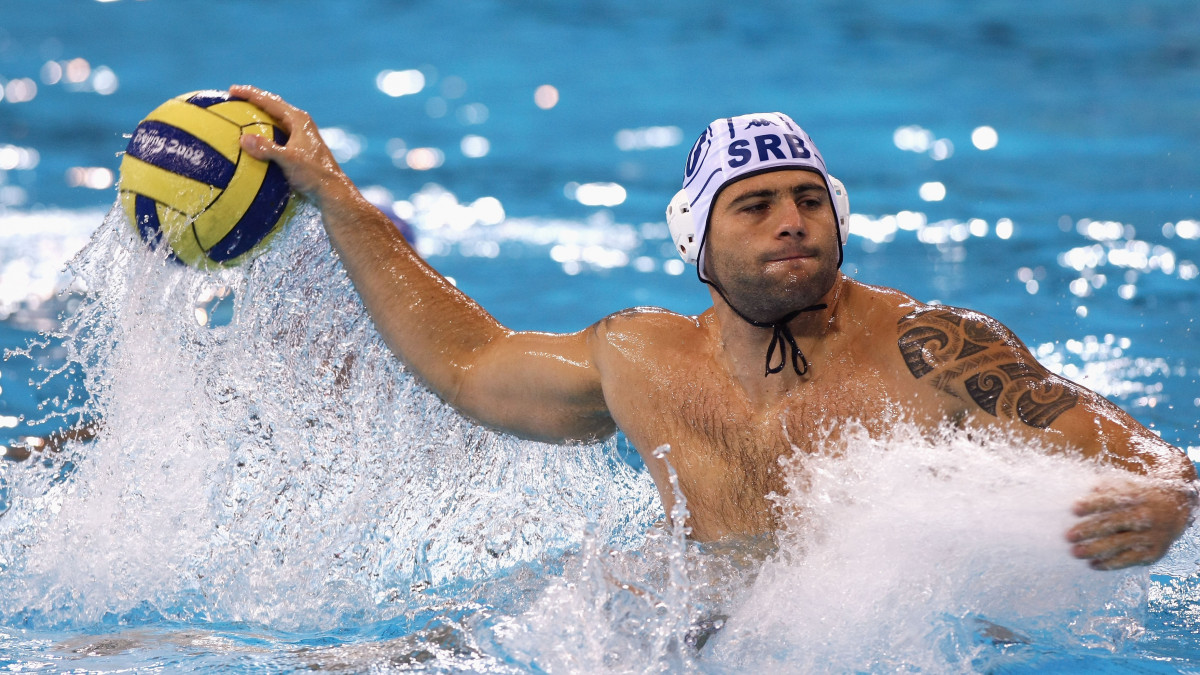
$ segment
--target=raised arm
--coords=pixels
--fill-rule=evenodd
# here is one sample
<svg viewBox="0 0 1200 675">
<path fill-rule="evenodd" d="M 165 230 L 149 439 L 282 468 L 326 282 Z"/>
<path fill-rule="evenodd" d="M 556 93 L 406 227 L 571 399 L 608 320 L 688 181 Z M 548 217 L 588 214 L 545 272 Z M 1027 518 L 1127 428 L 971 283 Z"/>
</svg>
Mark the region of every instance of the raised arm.
<svg viewBox="0 0 1200 675">
<path fill-rule="evenodd" d="M 1190 523 L 1196 500 L 1196 469 L 1182 451 L 1169 445 L 1107 399 L 1048 371 L 1005 326 L 985 315 L 950 307 L 924 307 L 904 317 L 899 324 L 899 349 L 911 374 L 949 397 L 952 409 L 983 425 L 998 426 L 1037 440 L 1060 451 L 1077 453 L 1152 480 L 1108 481 L 1074 506 L 1080 522 L 1067 533 L 1074 554 L 1098 569 L 1113 569 L 1157 561 Z"/>
<path fill-rule="evenodd" d="M 555 442 L 596 439 L 611 434 L 615 428 L 605 404 L 600 377 L 593 354 L 600 337 L 593 329 L 566 335 L 509 331 L 417 255 L 386 216 L 367 201 L 337 164 L 309 115 L 278 97 L 249 86 L 233 86 L 230 94 L 253 102 L 275 118 L 290 135 L 285 147 L 257 135 L 242 136 L 242 148 L 255 157 L 279 163 L 293 188 L 320 208 L 328 235 L 377 328 L 390 348 L 439 396 L 465 414 L 481 422 L 527 438 Z"/>
</svg>

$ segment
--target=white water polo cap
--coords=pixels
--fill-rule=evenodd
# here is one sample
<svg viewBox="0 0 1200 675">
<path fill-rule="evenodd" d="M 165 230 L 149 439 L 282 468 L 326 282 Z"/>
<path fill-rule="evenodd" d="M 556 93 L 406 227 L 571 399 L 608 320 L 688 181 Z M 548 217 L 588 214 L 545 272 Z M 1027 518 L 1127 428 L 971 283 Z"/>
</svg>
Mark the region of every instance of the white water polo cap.
<svg viewBox="0 0 1200 675">
<path fill-rule="evenodd" d="M 666 211 L 669 228 L 677 251 L 686 263 L 697 263 L 700 279 L 704 281 L 704 242 L 707 232 L 712 204 L 722 189 L 733 182 L 756 174 L 785 169 L 803 169 L 816 172 L 823 177 L 832 199 L 841 245 L 846 243 L 849 231 L 849 205 L 846 191 L 841 182 L 829 175 L 823 158 L 807 134 L 786 115 L 776 112 L 750 114 L 715 120 L 697 140 L 687 158 L 682 188 L 672 199 Z"/>
</svg>

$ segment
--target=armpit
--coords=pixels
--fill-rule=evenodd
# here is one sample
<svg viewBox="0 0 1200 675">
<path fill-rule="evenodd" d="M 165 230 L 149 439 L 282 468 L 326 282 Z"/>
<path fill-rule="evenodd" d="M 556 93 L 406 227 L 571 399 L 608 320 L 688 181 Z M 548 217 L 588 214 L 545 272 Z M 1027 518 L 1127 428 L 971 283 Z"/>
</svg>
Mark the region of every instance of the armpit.
<svg viewBox="0 0 1200 675">
<path fill-rule="evenodd" d="M 1046 428 L 1057 418 L 1078 403 L 1079 397 L 1073 385 L 1042 367 L 1018 339 L 1003 325 L 986 315 L 950 307 L 928 307 L 914 311 L 898 321 L 898 347 L 910 373 L 936 389 L 973 404 L 990 415 L 1007 420 L 1018 420 L 1031 427 Z"/>
</svg>

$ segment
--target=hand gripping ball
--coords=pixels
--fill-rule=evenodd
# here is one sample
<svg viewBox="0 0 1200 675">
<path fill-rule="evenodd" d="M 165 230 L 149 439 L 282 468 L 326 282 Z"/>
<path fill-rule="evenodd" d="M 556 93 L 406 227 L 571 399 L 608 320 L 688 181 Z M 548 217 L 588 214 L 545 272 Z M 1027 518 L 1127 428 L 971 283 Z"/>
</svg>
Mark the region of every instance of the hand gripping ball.
<svg viewBox="0 0 1200 675">
<path fill-rule="evenodd" d="M 262 251 L 292 211 L 294 199 L 280 166 L 251 157 L 242 151 L 239 141 L 241 134 L 260 134 L 284 145 L 287 135 L 268 114 L 247 101 L 231 98 L 225 91 L 195 91 L 172 99 L 152 111 L 135 129 L 120 165 L 119 197 L 132 225 L 146 242 L 157 245 L 165 242 L 173 259 L 203 269 L 240 264 Z"/>
</svg>

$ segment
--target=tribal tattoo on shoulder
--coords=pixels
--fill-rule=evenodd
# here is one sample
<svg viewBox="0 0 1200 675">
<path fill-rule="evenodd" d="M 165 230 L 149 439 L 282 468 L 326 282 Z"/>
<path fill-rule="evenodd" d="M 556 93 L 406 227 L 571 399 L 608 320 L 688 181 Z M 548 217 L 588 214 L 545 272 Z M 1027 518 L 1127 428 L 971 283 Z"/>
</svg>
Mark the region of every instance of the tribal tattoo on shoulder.
<svg viewBox="0 0 1200 675">
<path fill-rule="evenodd" d="M 1045 428 L 1080 401 L 1077 393 L 1035 360 L 1008 329 L 995 320 L 978 313 L 948 307 L 927 307 L 913 312 L 900 319 L 898 346 L 910 373 L 917 379 L 925 378 L 935 388 L 955 396 L 964 391 L 985 412 L 1004 419 L 1018 419 L 1030 427 Z"/>
</svg>

